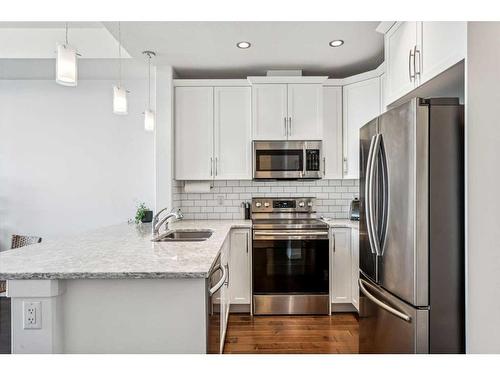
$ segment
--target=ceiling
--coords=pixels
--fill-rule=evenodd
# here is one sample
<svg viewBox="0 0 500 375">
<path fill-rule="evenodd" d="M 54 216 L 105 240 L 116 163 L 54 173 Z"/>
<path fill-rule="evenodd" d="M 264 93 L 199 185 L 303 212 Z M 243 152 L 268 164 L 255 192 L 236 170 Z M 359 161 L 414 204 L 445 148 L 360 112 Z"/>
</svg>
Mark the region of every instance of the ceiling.
<svg viewBox="0 0 500 375">
<path fill-rule="evenodd" d="M 375 31 L 379 22 L 267 22 L 121 22 L 122 57 L 129 58 L 130 71 L 134 76 L 143 75 L 145 59 L 142 50 L 153 50 L 158 52 L 153 64 L 173 66 L 178 78 L 243 78 L 250 75 L 265 75 L 268 69 L 302 69 L 304 75 L 325 75 L 335 78 L 341 78 L 374 69 L 383 62 L 383 35 Z M 40 78 L 53 75 L 56 43 L 64 41 L 65 22 L 0 22 L 0 78 L 22 79 Z M 109 72 L 114 74 L 116 70 L 118 49 L 118 22 L 70 22 L 68 34 L 69 43 L 75 46 L 82 56 L 82 73 L 91 78 L 95 76 L 100 78 Z M 342 39 L 346 43 L 337 49 L 327 45 L 333 39 Z M 248 41 L 253 45 L 245 51 L 236 47 L 238 41 Z"/>
<path fill-rule="evenodd" d="M 142 50 L 153 50 L 157 52 L 156 64 L 172 65 L 179 78 L 239 78 L 251 75 L 264 75 L 268 69 L 302 69 L 304 75 L 327 75 L 334 78 L 341 78 L 376 68 L 383 60 L 383 35 L 374 31 L 380 22 L 122 22 L 121 29 L 123 46 L 132 57 L 141 58 Z M 333 39 L 341 39 L 345 41 L 344 45 L 338 48 L 332 48 L 327 44 Z M 248 41 L 252 44 L 251 48 L 244 50 L 235 47 L 238 41 Z M 113 35 L 117 38 L 117 28 L 115 23 L 103 23 Z"/>
</svg>

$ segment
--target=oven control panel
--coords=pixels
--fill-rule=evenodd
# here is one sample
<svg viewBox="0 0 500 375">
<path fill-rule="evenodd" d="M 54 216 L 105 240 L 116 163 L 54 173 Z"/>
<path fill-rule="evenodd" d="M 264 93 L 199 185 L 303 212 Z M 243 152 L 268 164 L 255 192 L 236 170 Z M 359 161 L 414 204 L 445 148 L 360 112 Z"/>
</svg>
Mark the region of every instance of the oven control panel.
<svg viewBox="0 0 500 375">
<path fill-rule="evenodd" d="M 291 198 L 269 198 L 265 197 L 259 198 L 257 197 L 252 199 L 252 212 L 257 213 L 263 213 L 296 212 L 314 212 L 315 208 L 315 198 L 311 197 Z"/>
</svg>

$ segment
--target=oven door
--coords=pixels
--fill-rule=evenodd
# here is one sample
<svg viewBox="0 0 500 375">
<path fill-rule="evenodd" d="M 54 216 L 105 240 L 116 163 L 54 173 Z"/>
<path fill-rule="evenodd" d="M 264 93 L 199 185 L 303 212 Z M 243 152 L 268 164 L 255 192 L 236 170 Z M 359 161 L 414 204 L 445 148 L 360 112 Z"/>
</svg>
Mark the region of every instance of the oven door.
<svg viewBox="0 0 500 375">
<path fill-rule="evenodd" d="M 328 234 L 327 230 L 321 231 L 275 231 L 255 230 L 253 238 L 253 256 L 252 260 L 253 276 L 253 294 L 329 294 L 329 255 Z"/>
<path fill-rule="evenodd" d="M 272 141 L 267 142 L 254 142 L 254 179 L 275 179 L 279 178 L 288 179 L 297 179 L 303 177 L 305 170 L 305 155 L 304 142 Z"/>
</svg>

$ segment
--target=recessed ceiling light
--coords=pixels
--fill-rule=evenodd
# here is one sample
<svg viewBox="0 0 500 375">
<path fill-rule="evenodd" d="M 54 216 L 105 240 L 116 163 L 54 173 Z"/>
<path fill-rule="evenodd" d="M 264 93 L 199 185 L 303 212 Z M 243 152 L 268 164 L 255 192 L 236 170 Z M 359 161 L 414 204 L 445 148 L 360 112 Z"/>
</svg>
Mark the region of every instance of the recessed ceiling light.
<svg viewBox="0 0 500 375">
<path fill-rule="evenodd" d="M 332 40 L 334 41 L 330 41 L 329 44 L 332 47 L 339 47 L 343 45 L 344 43 L 344 41 L 342 40 Z"/>
<path fill-rule="evenodd" d="M 237 43 L 237 47 L 241 49 L 247 49 L 251 47 L 251 43 L 246 41 L 242 41 Z"/>
</svg>

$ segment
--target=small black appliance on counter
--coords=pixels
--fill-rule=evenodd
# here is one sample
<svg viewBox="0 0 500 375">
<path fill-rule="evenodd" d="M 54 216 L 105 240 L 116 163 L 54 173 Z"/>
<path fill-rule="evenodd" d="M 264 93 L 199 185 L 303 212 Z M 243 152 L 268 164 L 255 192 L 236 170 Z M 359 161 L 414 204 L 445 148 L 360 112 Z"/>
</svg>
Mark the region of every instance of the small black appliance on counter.
<svg viewBox="0 0 500 375">
<path fill-rule="evenodd" d="M 360 215 L 359 217 L 360 203 L 359 198 L 354 198 L 351 202 L 350 206 L 349 215 L 350 220 L 359 221 Z"/>
</svg>

